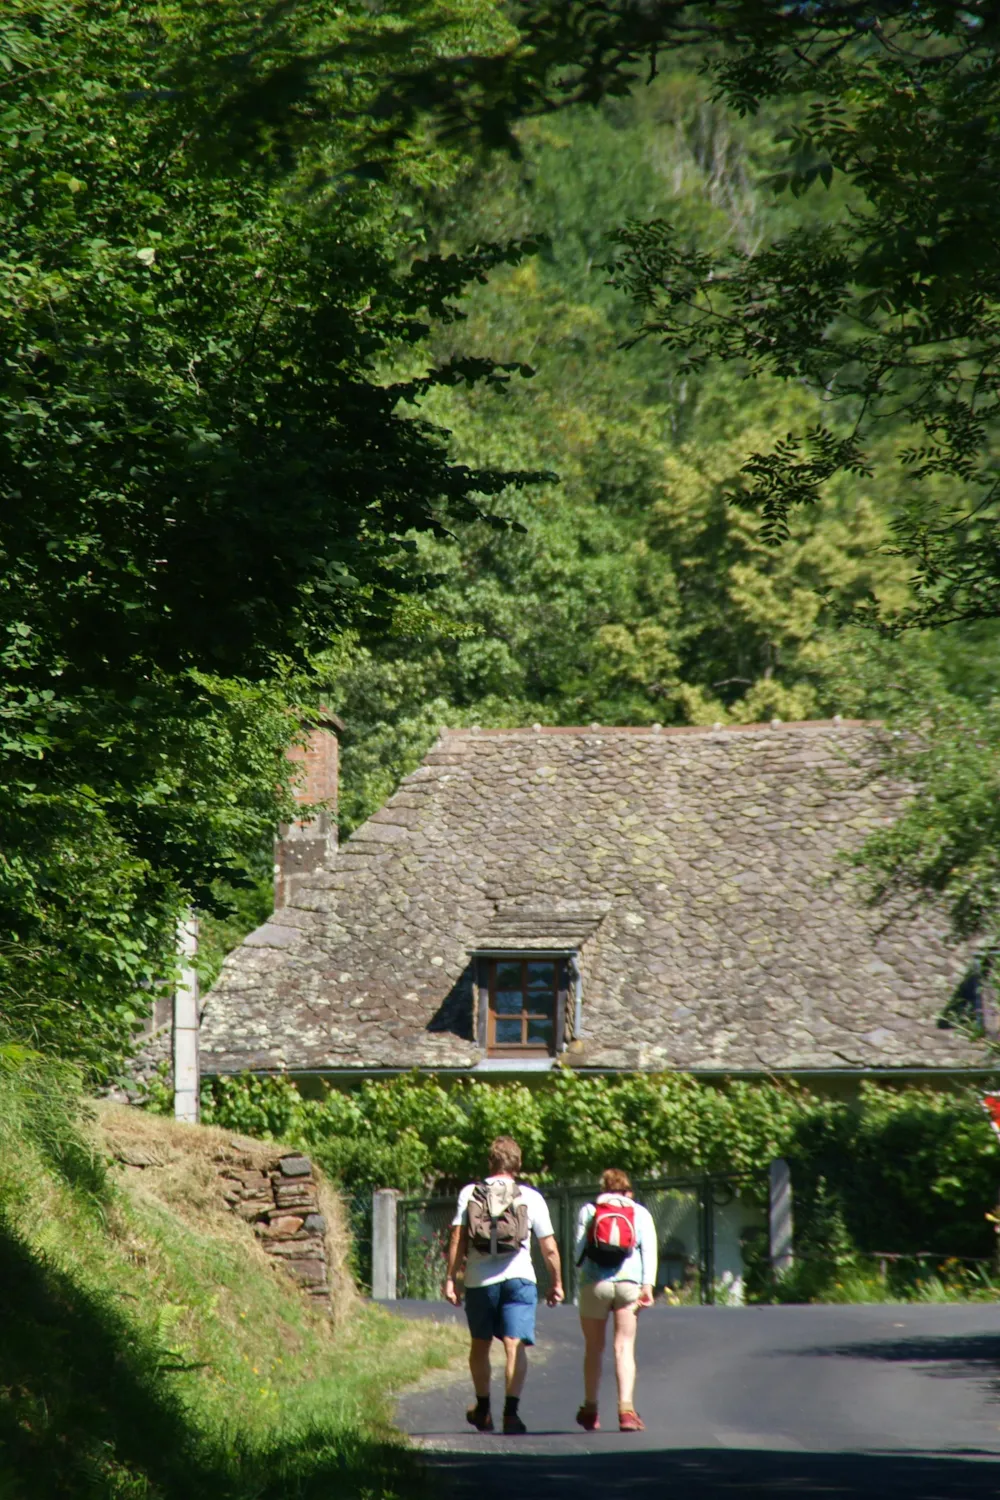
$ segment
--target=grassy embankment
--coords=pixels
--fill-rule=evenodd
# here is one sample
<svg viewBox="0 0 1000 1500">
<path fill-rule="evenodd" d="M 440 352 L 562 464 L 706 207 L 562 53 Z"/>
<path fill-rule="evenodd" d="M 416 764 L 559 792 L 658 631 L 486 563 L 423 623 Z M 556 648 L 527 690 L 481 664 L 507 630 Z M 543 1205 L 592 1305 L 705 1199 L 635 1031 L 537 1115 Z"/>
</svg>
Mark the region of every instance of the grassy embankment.
<svg viewBox="0 0 1000 1500">
<path fill-rule="evenodd" d="M 219 1196 L 213 1153 L 229 1142 L 232 1133 L 187 1127 L 107 1106 L 81 1121 L 70 1077 L 0 1048 L 0 1500 L 182 1500 L 303 1500 L 417 1494 L 421 1483 L 413 1457 L 389 1423 L 391 1392 L 430 1369 L 447 1366 L 462 1345 L 452 1328 L 402 1323 L 360 1301 L 342 1267 L 347 1245 L 336 1199 L 324 1205 L 332 1222 L 334 1320 L 313 1306 L 259 1248 L 249 1227 L 226 1210 Z M 150 1165 L 130 1168 L 113 1162 L 114 1153 L 133 1155 L 144 1144 Z"/>
</svg>

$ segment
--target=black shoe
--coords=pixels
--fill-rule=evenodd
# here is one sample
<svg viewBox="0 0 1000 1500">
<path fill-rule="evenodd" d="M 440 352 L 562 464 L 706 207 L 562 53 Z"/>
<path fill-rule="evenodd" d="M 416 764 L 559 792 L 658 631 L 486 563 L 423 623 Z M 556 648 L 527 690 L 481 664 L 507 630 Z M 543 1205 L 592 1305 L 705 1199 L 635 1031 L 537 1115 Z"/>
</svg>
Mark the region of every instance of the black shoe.
<svg viewBox="0 0 1000 1500">
<path fill-rule="evenodd" d="M 482 1414 L 476 1405 L 466 1411 L 466 1418 L 467 1422 L 481 1432 L 494 1432 L 494 1425 L 491 1412 L 488 1407 Z"/>
<path fill-rule="evenodd" d="M 513 1413 L 505 1413 L 503 1418 L 502 1429 L 504 1435 L 524 1435 L 527 1431 L 527 1427 L 517 1412 Z"/>
</svg>

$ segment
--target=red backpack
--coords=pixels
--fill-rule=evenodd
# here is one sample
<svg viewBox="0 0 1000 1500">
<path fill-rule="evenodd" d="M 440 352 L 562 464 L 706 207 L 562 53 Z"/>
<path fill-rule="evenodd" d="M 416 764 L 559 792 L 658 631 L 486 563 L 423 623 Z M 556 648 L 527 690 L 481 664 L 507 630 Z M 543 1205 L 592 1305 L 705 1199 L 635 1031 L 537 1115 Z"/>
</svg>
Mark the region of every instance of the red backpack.
<svg viewBox="0 0 1000 1500">
<path fill-rule="evenodd" d="M 617 1195 L 606 1200 L 596 1202 L 594 1215 L 589 1225 L 583 1254 L 600 1266 L 608 1268 L 617 1268 L 637 1246 L 634 1205 L 630 1200 Z"/>
</svg>

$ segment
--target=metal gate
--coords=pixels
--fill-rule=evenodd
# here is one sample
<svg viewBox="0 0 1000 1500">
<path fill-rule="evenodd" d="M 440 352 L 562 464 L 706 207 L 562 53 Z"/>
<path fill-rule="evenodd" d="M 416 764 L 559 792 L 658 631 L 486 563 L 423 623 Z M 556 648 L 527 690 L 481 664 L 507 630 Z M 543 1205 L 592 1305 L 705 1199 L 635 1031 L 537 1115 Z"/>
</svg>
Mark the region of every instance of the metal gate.
<svg viewBox="0 0 1000 1500">
<path fill-rule="evenodd" d="M 668 1291 L 680 1301 L 710 1304 L 734 1287 L 743 1270 L 740 1249 L 748 1236 L 766 1232 L 766 1176 L 718 1174 L 702 1176 L 637 1180 L 635 1195 L 651 1212 L 657 1231 L 659 1251 L 658 1292 Z M 397 1297 L 441 1301 L 449 1232 L 456 1201 L 454 1196 L 400 1198 L 397 1205 Z M 567 1299 L 575 1301 L 578 1287 L 578 1269 L 574 1252 L 577 1218 L 581 1207 L 594 1199 L 593 1187 L 555 1185 L 541 1188 L 550 1210 L 562 1260 Z M 532 1251 L 540 1286 L 544 1289 L 548 1280 L 533 1238 Z M 725 1228 L 725 1268 L 719 1268 L 719 1227 Z"/>
</svg>

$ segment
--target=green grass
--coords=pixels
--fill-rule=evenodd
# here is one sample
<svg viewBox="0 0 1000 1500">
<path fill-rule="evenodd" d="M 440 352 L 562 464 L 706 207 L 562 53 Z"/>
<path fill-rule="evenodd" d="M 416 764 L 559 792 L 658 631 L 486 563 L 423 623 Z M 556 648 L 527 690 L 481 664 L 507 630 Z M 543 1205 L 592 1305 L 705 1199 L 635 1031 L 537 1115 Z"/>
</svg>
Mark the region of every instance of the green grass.
<svg viewBox="0 0 1000 1500">
<path fill-rule="evenodd" d="M 888 1263 L 884 1275 L 872 1258 L 856 1257 L 839 1263 L 813 1258 L 799 1260 L 790 1272 L 778 1282 L 768 1284 L 763 1294 L 755 1296 L 752 1300 L 783 1303 L 873 1304 L 934 1304 L 1000 1301 L 1000 1280 L 981 1267 L 964 1265 L 956 1260 L 929 1261 L 925 1264 L 912 1257 Z"/>
<path fill-rule="evenodd" d="M 452 1328 L 403 1323 L 351 1296 L 343 1299 L 335 1325 L 260 1253 L 246 1227 L 206 1202 L 197 1159 L 187 1187 L 175 1171 L 170 1192 L 159 1198 L 146 1187 L 145 1174 L 106 1170 L 55 1097 L 25 1103 L 24 1089 L 0 1068 L 0 1500 L 280 1500 L 368 1500 L 419 1495 L 422 1481 L 413 1455 L 390 1424 L 391 1393 L 429 1369 L 449 1365 L 460 1344 Z M 28 1121 L 51 1112 L 47 1136 Z"/>
<path fill-rule="evenodd" d="M 879 1273 L 864 1269 L 849 1268 L 836 1274 L 826 1286 L 822 1298 L 811 1299 L 832 1303 L 909 1303 L 938 1304 L 978 1302 L 995 1302 L 1000 1300 L 1000 1282 L 982 1272 L 968 1271 L 946 1265 L 943 1269 L 907 1276 L 888 1274 L 883 1278 Z"/>
</svg>

